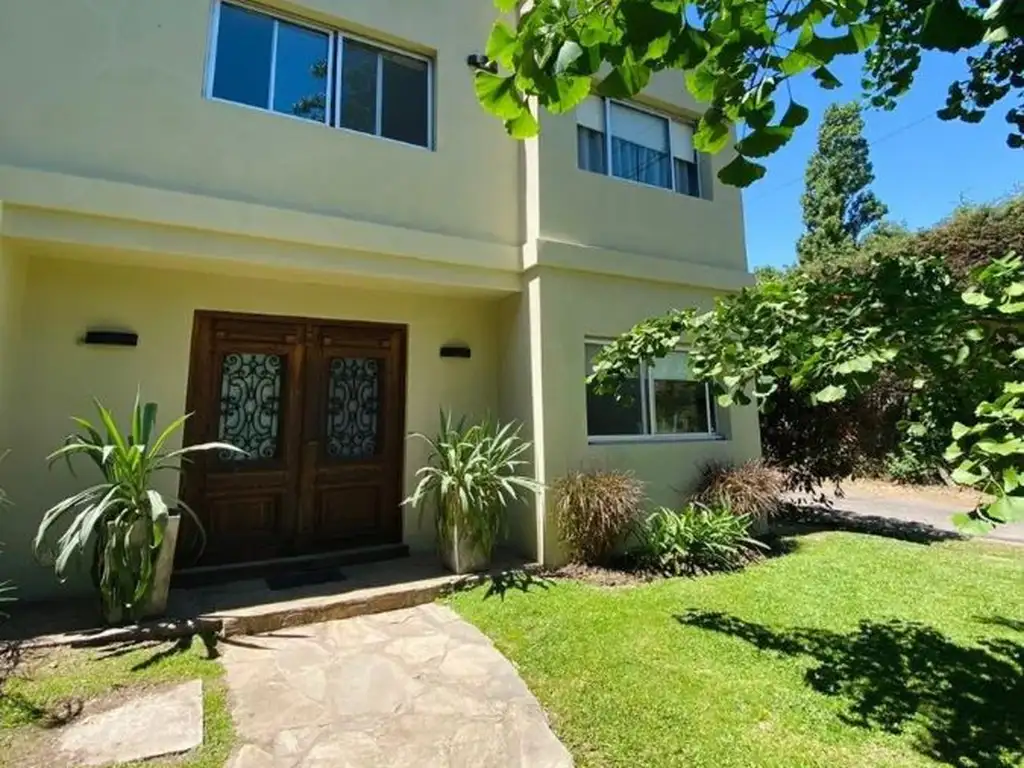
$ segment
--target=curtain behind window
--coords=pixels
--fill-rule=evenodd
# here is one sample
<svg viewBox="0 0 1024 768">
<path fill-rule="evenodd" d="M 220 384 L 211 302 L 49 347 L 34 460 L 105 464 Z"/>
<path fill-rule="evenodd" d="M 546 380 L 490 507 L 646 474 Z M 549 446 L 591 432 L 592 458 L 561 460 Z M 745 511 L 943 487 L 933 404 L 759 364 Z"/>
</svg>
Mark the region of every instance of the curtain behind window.
<svg viewBox="0 0 1024 768">
<path fill-rule="evenodd" d="M 612 174 L 618 177 L 666 188 L 672 188 L 669 154 L 612 136 Z"/>
<path fill-rule="evenodd" d="M 578 129 L 578 168 L 606 175 L 607 169 L 605 147 L 605 137 L 603 133 L 581 125 Z"/>
</svg>

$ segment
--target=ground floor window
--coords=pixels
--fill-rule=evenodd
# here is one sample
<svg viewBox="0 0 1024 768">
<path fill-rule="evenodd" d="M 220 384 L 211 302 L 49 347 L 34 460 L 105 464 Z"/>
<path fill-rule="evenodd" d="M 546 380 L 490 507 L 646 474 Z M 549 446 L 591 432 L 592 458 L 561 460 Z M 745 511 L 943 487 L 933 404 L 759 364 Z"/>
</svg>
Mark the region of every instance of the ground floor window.
<svg viewBox="0 0 1024 768">
<path fill-rule="evenodd" d="M 653 363 L 643 364 L 618 397 L 597 393 L 592 385 L 587 385 L 587 435 L 592 438 L 639 437 L 661 435 L 718 437 L 718 427 L 712 392 L 708 383 L 696 380 L 689 371 L 688 354 L 680 349 Z M 592 372 L 594 359 L 605 343 L 594 340 L 586 342 L 587 376 Z"/>
</svg>

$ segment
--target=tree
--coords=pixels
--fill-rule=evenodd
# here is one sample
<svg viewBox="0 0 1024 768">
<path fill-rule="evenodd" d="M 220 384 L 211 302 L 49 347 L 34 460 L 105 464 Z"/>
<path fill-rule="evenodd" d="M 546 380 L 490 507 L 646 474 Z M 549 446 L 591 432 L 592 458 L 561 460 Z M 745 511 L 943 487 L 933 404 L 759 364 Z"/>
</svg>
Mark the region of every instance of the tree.
<svg viewBox="0 0 1024 768">
<path fill-rule="evenodd" d="M 819 131 L 817 149 L 812 155 L 807 166 L 805 190 L 802 198 L 804 233 L 796 244 L 800 262 L 805 263 L 852 251 L 859 245 L 863 235 L 886 215 L 888 208 L 867 188 L 875 178 L 870 159 L 868 145 L 863 135 L 864 124 L 859 103 L 829 105 Z"/>
<path fill-rule="evenodd" d="M 974 270 L 964 292 L 941 255 L 910 255 L 883 249 L 853 260 L 811 271 L 797 270 L 717 300 L 713 311 L 678 310 L 639 324 L 603 350 L 595 360 L 592 379 L 601 391 L 612 392 L 643 362 L 666 355 L 685 338 L 690 350 L 689 363 L 694 376 L 714 382 L 721 407 L 756 400 L 769 408 L 778 391 L 788 399 L 798 394 L 804 404 L 827 407 L 869 390 L 884 376 L 903 383 L 910 394 L 909 411 L 913 419 L 904 425 L 907 439 L 955 440 L 945 457 L 954 464 L 953 481 L 981 487 L 996 496 L 995 503 L 978 508 L 972 521 L 978 526 L 1024 518 L 1024 384 L 1020 373 L 1024 358 L 1024 260 L 1011 255 Z M 813 472 L 816 456 L 833 447 L 811 441 L 796 448 L 809 458 L 804 467 Z M 974 427 L 959 421 L 976 419 Z"/>
<path fill-rule="evenodd" d="M 595 90 L 606 97 L 629 98 L 644 89 L 655 71 L 684 71 L 686 86 L 695 99 L 708 105 L 695 134 L 696 149 L 714 154 L 729 145 L 734 124 L 746 127 L 745 135 L 733 145 L 738 155 L 718 172 L 721 182 L 745 187 L 765 174 L 766 168 L 756 161 L 777 151 L 809 117 L 808 109 L 791 97 L 789 80 L 808 71 L 822 88 L 832 89 L 842 85 L 829 68 L 838 57 L 865 54 L 865 96 L 874 107 L 891 108 L 911 87 L 924 50 L 969 51 L 967 78 L 952 85 L 940 118 L 977 122 L 1002 99 L 1015 98 L 1019 102 L 1006 113 L 1011 148 L 1024 146 L 1024 0 L 530 0 L 494 0 L 501 13 L 519 11 L 514 28 L 503 20 L 496 21 L 485 50 L 494 67 L 476 73 L 475 89 L 482 106 L 505 121 L 508 132 L 520 138 L 536 135 L 540 127 L 531 100 L 555 114 L 570 111 L 589 95 L 600 72 Z"/>
</svg>

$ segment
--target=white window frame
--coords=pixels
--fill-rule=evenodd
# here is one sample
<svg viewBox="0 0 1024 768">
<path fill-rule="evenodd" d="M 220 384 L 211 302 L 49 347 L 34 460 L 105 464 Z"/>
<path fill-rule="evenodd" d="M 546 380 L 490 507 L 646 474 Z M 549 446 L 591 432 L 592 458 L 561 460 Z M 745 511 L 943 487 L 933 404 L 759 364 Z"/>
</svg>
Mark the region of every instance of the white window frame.
<svg viewBox="0 0 1024 768">
<path fill-rule="evenodd" d="M 603 101 L 605 165 L 605 170 L 603 174 L 580 168 L 577 158 L 577 169 L 585 172 L 608 177 L 620 181 L 645 187 L 669 192 L 680 196 L 702 199 L 704 192 L 698 153 L 695 149 L 693 161 L 698 168 L 696 194 L 688 195 L 677 192 L 676 159 L 684 159 L 676 156 L 671 123 L 675 122 L 690 126 L 695 132 L 696 126 L 692 123 L 678 119 L 670 115 L 633 102 L 599 96 L 592 96 Z M 612 138 L 613 138 L 612 127 L 611 107 L 613 103 L 632 110 L 647 114 L 665 121 L 665 130 L 667 134 L 670 160 L 670 188 L 618 176 L 613 173 Z"/>
<path fill-rule="evenodd" d="M 434 93 L 434 61 L 430 57 L 373 39 L 321 24 L 246 0 L 213 0 L 203 96 L 208 100 L 287 118 L 314 125 L 321 124 L 338 131 L 378 139 L 406 147 L 434 151 L 435 116 Z M 383 66 L 378 57 L 377 77 L 375 133 L 367 133 L 340 125 L 341 111 L 342 64 L 345 40 L 350 40 L 424 62 L 427 66 L 427 142 L 426 146 L 381 136 L 383 93 Z M 268 108 L 251 105 L 213 96 L 213 88 L 216 70 L 221 7 L 230 5 L 264 15 L 274 21 L 272 57 L 268 88 Z M 325 119 L 321 122 L 274 110 L 273 102 L 279 22 L 284 22 L 328 35 L 328 59 L 325 110 Z"/>
<path fill-rule="evenodd" d="M 655 378 L 648 373 L 654 368 L 646 362 L 641 364 L 639 373 L 640 381 L 640 403 L 643 433 L 639 434 L 607 435 L 591 435 L 587 423 L 587 438 L 589 444 L 626 443 L 643 442 L 655 443 L 660 442 L 683 442 L 722 441 L 726 439 L 721 431 L 713 428 L 718 425 L 717 408 L 713 400 L 714 392 L 709 382 L 704 382 L 706 394 L 706 415 L 709 431 L 693 433 L 658 433 L 655 409 Z M 610 338 L 586 337 L 584 341 L 585 361 L 587 347 L 596 345 L 605 346 L 612 342 Z M 689 353 L 689 349 L 685 347 L 676 347 L 673 352 Z M 584 386 L 584 398 L 588 391 Z"/>
</svg>

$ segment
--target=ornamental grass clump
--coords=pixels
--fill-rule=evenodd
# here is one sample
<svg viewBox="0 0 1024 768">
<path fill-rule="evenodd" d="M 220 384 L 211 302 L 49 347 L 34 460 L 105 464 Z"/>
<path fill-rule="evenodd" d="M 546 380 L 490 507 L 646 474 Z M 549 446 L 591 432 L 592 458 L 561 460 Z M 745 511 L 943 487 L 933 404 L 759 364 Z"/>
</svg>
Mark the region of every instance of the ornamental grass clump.
<svg viewBox="0 0 1024 768">
<path fill-rule="evenodd" d="M 776 515 L 782 506 L 782 498 L 786 488 L 786 476 L 780 471 L 759 459 L 736 465 L 711 461 L 703 467 L 691 500 L 709 507 L 726 508 L 735 514 L 748 517 L 751 521 L 762 522 Z"/>
<path fill-rule="evenodd" d="M 605 564 L 629 531 L 641 517 L 646 499 L 644 484 L 630 472 L 611 470 L 570 472 L 554 484 L 554 502 L 561 536 L 573 561 L 593 565 Z"/>
</svg>

